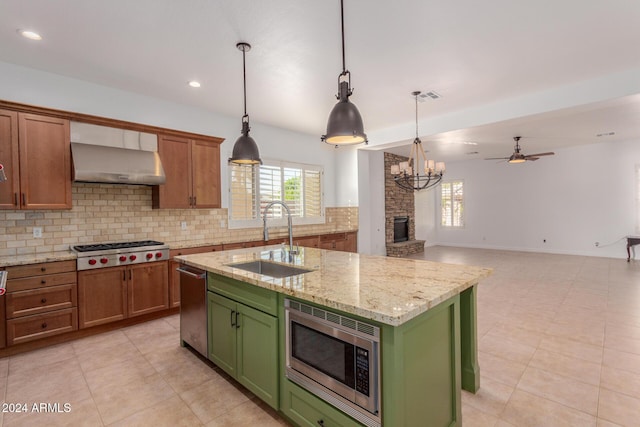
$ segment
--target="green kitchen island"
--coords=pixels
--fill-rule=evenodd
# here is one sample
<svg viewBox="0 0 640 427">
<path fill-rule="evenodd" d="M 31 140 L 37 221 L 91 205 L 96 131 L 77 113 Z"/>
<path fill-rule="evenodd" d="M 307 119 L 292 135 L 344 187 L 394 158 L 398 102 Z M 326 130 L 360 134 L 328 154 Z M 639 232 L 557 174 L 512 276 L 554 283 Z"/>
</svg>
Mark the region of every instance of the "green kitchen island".
<svg viewBox="0 0 640 427">
<path fill-rule="evenodd" d="M 298 426 L 342 426 L 381 425 L 385 427 L 416 426 L 461 426 L 461 388 L 475 393 L 479 387 L 479 370 L 477 358 L 476 295 L 479 280 L 491 274 L 491 269 L 408 259 L 373 256 L 300 247 L 300 253 L 290 257 L 284 245 L 269 246 L 175 257 L 181 262 L 207 271 L 208 325 L 208 358 L 264 401 Z M 285 298 L 376 326 L 380 328 L 380 410 L 375 421 L 356 419 L 289 380 L 285 373 Z M 241 269 L 239 265 L 256 261 L 274 265 L 296 266 L 310 271 L 285 277 L 266 271 L 262 274 Z"/>
</svg>

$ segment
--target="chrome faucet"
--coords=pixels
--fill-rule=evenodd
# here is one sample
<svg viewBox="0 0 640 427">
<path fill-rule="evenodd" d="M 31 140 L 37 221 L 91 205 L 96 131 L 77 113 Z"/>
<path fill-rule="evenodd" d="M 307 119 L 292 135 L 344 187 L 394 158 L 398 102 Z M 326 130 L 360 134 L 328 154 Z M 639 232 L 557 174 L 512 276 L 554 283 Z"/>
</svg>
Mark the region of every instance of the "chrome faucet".
<svg viewBox="0 0 640 427">
<path fill-rule="evenodd" d="M 267 213 L 270 208 L 274 205 L 280 205 L 284 207 L 287 213 L 288 219 L 289 248 L 290 255 L 294 255 L 298 253 L 298 251 L 294 249 L 293 244 L 292 223 L 292 219 L 291 212 L 288 206 L 282 201 L 273 201 L 267 204 L 263 212 L 263 221 L 264 225 L 263 230 L 264 242 L 268 241 L 269 237 L 268 233 L 267 220 Z"/>
</svg>

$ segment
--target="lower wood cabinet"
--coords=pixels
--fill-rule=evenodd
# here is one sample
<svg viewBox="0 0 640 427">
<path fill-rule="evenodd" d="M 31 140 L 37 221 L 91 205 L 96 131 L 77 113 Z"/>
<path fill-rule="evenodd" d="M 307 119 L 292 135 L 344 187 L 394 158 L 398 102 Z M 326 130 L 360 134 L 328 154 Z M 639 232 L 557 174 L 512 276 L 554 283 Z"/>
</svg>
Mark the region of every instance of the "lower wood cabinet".
<svg viewBox="0 0 640 427">
<path fill-rule="evenodd" d="M 54 335 L 60 334 L 77 330 L 78 326 L 77 308 L 61 310 L 57 310 L 37 315 L 28 316 L 7 320 L 7 339 L 8 345 L 18 344 Z"/>
<path fill-rule="evenodd" d="M 340 251 L 353 252 L 357 252 L 357 232 L 346 232 L 344 233 L 339 233 L 324 235 L 319 236 L 319 247 L 322 249 L 326 249 Z"/>
<path fill-rule="evenodd" d="M 90 327 L 169 308 L 168 271 L 168 261 L 159 261 L 150 263 L 83 271 L 78 274 L 79 328 L 85 328 Z"/>
<path fill-rule="evenodd" d="M 10 346 L 72 331 L 78 330 L 77 291 L 75 261 L 63 261 L 7 267 L 7 292 L 3 302 L 6 322 L 6 345 Z"/>
<path fill-rule="evenodd" d="M 214 292 L 208 291 L 208 349 L 209 359 L 234 378 L 263 401 L 275 409 L 279 408 L 278 333 L 278 318 L 250 306 L 252 296 L 250 292 L 244 292 L 246 284 L 230 279 L 224 279 L 227 285 L 238 286 L 240 292 L 237 296 L 244 304 L 228 297 Z M 260 298 L 269 293 L 267 297 L 277 301 L 277 295 L 271 291 L 260 289 L 263 293 Z M 264 301 L 257 301 L 257 306 L 262 306 Z"/>
</svg>

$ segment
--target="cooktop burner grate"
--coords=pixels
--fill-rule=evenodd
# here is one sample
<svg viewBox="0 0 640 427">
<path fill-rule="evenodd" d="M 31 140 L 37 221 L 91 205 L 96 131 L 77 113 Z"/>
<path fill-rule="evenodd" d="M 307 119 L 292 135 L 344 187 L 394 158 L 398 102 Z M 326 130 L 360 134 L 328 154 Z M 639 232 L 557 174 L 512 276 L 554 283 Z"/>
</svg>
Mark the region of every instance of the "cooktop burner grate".
<svg viewBox="0 0 640 427">
<path fill-rule="evenodd" d="M 104 243 L 97 244 L 79 245 L 73 246 L 73 249 L 78 252 L 84 252 L 101 251 L 115 249 L 122 249 L 152 246 L 164 245 L 164 243 L 156 241 L 150 240 L 146 240 L 144 241 L 126 242 Z"/>
</svg>

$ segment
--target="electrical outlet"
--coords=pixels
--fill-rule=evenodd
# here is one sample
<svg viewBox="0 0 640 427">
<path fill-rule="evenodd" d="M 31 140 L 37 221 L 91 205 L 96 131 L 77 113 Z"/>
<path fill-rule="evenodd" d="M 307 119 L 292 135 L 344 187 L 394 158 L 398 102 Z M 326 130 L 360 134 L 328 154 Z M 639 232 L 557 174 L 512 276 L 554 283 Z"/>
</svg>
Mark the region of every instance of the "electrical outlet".
<svg viewBox="0 0 640 427">
<path fill-rule="evenodd" d="M 186 221 L 182 221 L 181 224 L 181 230 L 187 230 L 187 223 Z"/>
<path fill-rule="evenodd" d="M 42 227 L 34 227 L 33 230 L 33 237 L 36 238 L 42 238 Z"/>
</svg>

